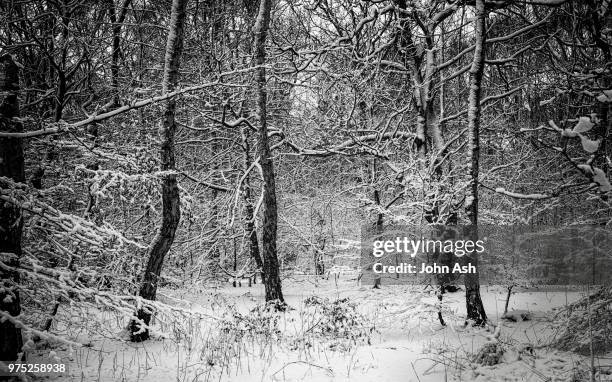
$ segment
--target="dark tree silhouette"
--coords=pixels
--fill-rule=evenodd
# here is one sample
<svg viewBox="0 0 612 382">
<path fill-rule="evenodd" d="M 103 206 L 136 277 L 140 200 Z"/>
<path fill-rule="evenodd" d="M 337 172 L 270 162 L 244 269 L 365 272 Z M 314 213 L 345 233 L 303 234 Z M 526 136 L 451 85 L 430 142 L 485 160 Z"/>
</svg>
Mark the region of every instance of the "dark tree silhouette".
<svg viewBox="0 0 612 382">
<path fill-rule="evenodd" d="M 22 254 L 22 230 L 23 224 L 21 208 L 3 195 L 0 201 L 0 259 L 13 270 L 0 267 L 0 310 L 2 314 L 0 318 L 0 361 L 15 361 L 22 349 L 23 343 L 21 328 L 15 324 L 11 318 L 18 316 L 21 312 L 20 298 L 17 286 L 20 281 L 19 275 L 15 269 L 19 266 L 19 260 Z M 19 90 L 19 69 L 10 55 L 3 55 L 0 59 L 0 131 L 13 133 L 22 131 L 22 124 L 15 119 L 19 116 L 18 94 Z M 6 177 L 16 182 L 25 182 L 23 145 L 21 138 L 0 138 L 0 177 Z"/>
</svg>

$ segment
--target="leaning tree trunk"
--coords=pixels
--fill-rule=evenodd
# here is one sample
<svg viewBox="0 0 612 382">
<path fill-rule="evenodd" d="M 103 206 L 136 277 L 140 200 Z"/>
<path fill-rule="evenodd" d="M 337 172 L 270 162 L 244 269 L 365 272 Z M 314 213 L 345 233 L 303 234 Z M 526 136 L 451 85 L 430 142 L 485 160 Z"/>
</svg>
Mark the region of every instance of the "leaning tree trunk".
<svg viewBox="0 0 612 382">
<path fill-rule="evenodd" d="M 155 301 L 158 282 L 164 259 L 174 241 L 175 235 L 180 219 L 180 199 L 175 170 L 175 133 L 176 129 L 175 116 L 176 102 L 173 97 L 166 104 L 160 129 L 161 139 L 160 157 L 162 174 L 162 219 L 160 227 L 148 253 L 148 261 L 143 275 L 139 294 L 142 298 Z M 179 61 L 182 51 L 187 0 L 173 0 L 169 33 L 166 46 L 164 74 L 162 86 L 164 94 L 171 92 L 176 88 L 178 80 Z M 137 313 L 137 320 L 133 320 L 130 325 L 132 341 L 139 342 L 149 338 L 149 332 L 147 328 L 150 322 L 152 312 L 146 308 L 140 308 Z"/>
<path fill-rule="evenodd" d="M 20 300 L 17 286 L 19 282 L 19 273 L 0 267 L 0 277 L 1 281 L 0 296 L 0 361 L 15 361 L 22 350 L 23 344 L 21 331 L 8 316 L 17 317 L 21 312 Z M 0 57 L 0 131 L 14 133 L 22 131 L 22 124 L 15 120 L 19 115 L 18 95 L 19 89 L 18 67 L 9 54 Z M 13 269 L 18 267 L 22 252 L 21 245 L 23 220 L 20 207 L 0 198 L 0 261 Z M 25 182 L 23 145 L 21 138 L 0 138 L 0 177 L 7 177 L 16 182 Z"/>
<path fill-rule="evenodd" d="M 258 113 L 259 111 L 258 148 L 263 180 L 263 199 L 262 208 L 263 212 L 262 229 L 262 257 L 265 276 L 264 280 L 266 301 L 278 300 L 284 305 L 284 300 L 282 292 L 277 253 L 277 204 L 275 190 L 275 179 L 273 162 L 268 138 L 267 111 L 266 71 L 264 66 L 266 58 L 265 44 L 270 22 L 271 6 L 271 0 L 261 0 L 257 17 L 254 28 L 255 50 L 255 62 L 259 66 L 256 74 Z"/>
<path fill-rule="evenodd" d="M 485 21 L 485 5 L 484 0 L 476 0 L 476 9 L 475 46 L 473 61 L 469 72 L 470 76 L 470 84 L 468 104 L 468 154 L 469 170 L 468 193 L 466 200 L 466 212 L 470 221 L 470 240 L 476 242 L 478 238 L 478 187 L 479 165 L 479 134 L 481 111 L 480 103 L 481 99 L 481 85 L 484 67 Z M 484 324 L 487 318 L 480 294 L 479 274 L 475 273 L 465 273 L 465 279 L 467 318 L 474 321 L 478 325 Z M 477 268 L 477 257 L 475 253 L 470 256 L 465 256 L 466 260 L 470 262 Z"/>
</svg>

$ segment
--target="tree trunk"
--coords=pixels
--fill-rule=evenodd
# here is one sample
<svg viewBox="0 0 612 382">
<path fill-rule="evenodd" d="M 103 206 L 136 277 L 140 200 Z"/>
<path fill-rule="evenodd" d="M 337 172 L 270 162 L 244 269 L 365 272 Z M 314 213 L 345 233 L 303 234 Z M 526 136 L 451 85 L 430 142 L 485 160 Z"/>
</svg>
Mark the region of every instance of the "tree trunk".
<svg viewBox="0 0 612 382">
<path fill-rule="evenodd" d="M 0 132 L 23 132 L 22 124 L 12 119 L 19 116 L 18 94 L 19 88 L 18 67 L 9 54 L 0 57 Z M 23 221 L 20 207 L 0 200 L 0 260 L 9 266 L 14 268 L 18 267 L 22 252 L 21 245 Z M 17 182 L 25 182 L 23 145 L 21 138 L 0 138 L 0 177 L 7 177 Z M 16 287 L 19 283 L 19 273 L 0 269 L 1 287 L 0 296 L 0 309 L 3 315 L 17 316 L 21 313 L 20 298 Z M 0 361 L 16 361 L 23 345 L 21 329 L 17 327 L 7 319 L 0 319 Z M 22 361 L 26 358 L 22 357 Z"/>
<path fill-rule="evenodd" d="M 211 233 L 209 242 L 211 246 L 210 256 L 208 269 L 209 277 L 216 281 L 222 278 L 222 275 L 220 271 L 221 263 L 221 252 L 223 244 L 223 240 L 221 237 L 221 232 L 219 219 L 218 190 L 212 187 L 210 195 L 210 203 L 211 207 L 210 212 L 210 218 L 208 228 Z M 212 142 L 211 147 L 211 169 L 213 174 L 213 179 L 216 180 L 216 177 L 219 171 L 219 162 L 221 158 L 217 156 L 221 150 L 218 142 L 216 129 L 212 128 L 210 130 L 209 136 Z M 225 113 L 225 106 L 222 107 Z"/>
<path fill-rule="evenodd" d="M 256 77 L 257 83 L 257 100 L 259 116 L 258 143 L 258 148 L 263 179 L 263 201 L 262 208 L 263 212 L 262 229 L 262 254 L 265 278 L 265 295 L 266 301 L 278 300 L 282 305 L 284 303 L 279 272 L 279 265 L 277 255 L 277 204 L 275 190 L 275 179 L 273 162 L 268 139 L 267 110 L 266 70 L 263 66 L 266 61 L 265 44 L 270 22 L 271 6 L 271 0 L 261 0 L 258 15 L 254 26 L 255 50 L 255 62 L 259 66 Z"/>
<path fill-rule="evenodd" d="M 65 100 L 67 89 L 67 81 L 65 73 L 62 71 L 58 71 L 58 88 L 56 94 L 56 102 L 54 114 L 54 121 L 57 122 L 61 120 L 63 116 L 63 111 L 65 104 Z"/>
<path fill-rule="evenodd" d="M 429 109 L 427 103 L 427 89 L 424 89 L 424 83 L 422 74 L 420 70 L 421 60 L 417 53 L 417 48 L 414 43 L 411 26 L 407 18 L 408 8 L 407 0 L 395 0 L 395 2 L 401 12 L 400 29 L 398 41 L 401 52 L 404 57 L 404 64 L 410 71 L 413 88 L 413 100 L 417 111 L 416 124 L 416 134 L 414 142 L 414 148 L 417 152 L 421 160 L 424 160 L 427 150 L 427 143 L 426 145 L 428 118 L 427 112 Z"/>
<path fill-rule="evenodd" d="M 506 315 L 508 312 L 509 303 L 512 293 L 513 285 L 511 285 L 507 287 L 507 294 L 505 302 L 504 311 L 502 317 L 506 316 Z"/>
<path fill-rule="evenodd" d="M 413 99 L 417 113 L 416 120 L 416 134 L 414 144 L 421 166 L 425 165 L 426 156 L 431 150 L 434 154 L 432 159 L 434 163 L 434 182 L 439 182 L 442 176 L 441 162 L 445 155 L 443 149 L 445 145 L 439 125 L 436 121 L 432 91 L 435 87 L 435 53 L 433 36 L 435 35 L 435 25 L 422 26 L 426 31 L 426 50 L 424 55 L 419 54 L 412 32 L 411 26 L 408 20 L 408 4 L 406 0 L 394 0 L 400 11 L 400 29 L 398 41 L 400 49 L 404 56 L 404 65 L 409 68 L 412 79 Z M 440 213 L 438 202 L 434 200 L 435 195 L 429 191 L 426 196 L 428 201 L 424 208 L 424 218 L 429 223 L 438 222 Z M 413 14 L 416 24 L 420 23 L 418 16 Z"/>
<path fill-rule="evenodd" d="M 110 3 L 109 16 L 112 26 L 112 33 L 113 37 L 112 42 L 111 80 L 111 84 L 113 95 L 113 106 L 116 107 L 120 105 L 119 88 L 119 84 L 118 80 L 119 74 L 119 66 L 121 35 L 121 28 L 126 16 L 131 0 L 123 0 L 118 10 L 115 5 L 115 1 L 111 0 Z"/>
<path fill-rule="evenodd" d="M 380 194 L 377 188 L 377 176 L 376 157 L 372 161 L 372 177 L 371 181 L 374 186 L 374 201 L 378 209 L 382 208 L 380 198 Z M 381 211 L 379 211 L 375 223 L 375 228 L 378 235 L 382 234 L 383 231 L 384 217 Z M 375 274 L 374 278 L 374 282 L 373 289 L 380 289 L 381 282 L 381 278 L 380 274 Z"/>
<path fill-rule="evenodd" d="M 166 103 L 163 118 L 161 122 L 160 133 L 161 146 L 160 153 L 161 169 L 164 173 L 162 177 L 162 220 L 161 225 L 148 253 L 148 261 L 143 275 L 139 294 L 143 299 L 155 300 L 158 282 L 164 259 L 174 241 L 175 235 L 180 219 L 180 196 L 175 171 L 175 134 L 176 128 L 175 117 L 176 101 L 173 97 Z M 164 76 L 162 85 L 164 94 L 171 92 L 177 87 L 179 64 L 183 44 L 184 28 L 187 0 L 173 0 L 169 33 L 166 46 Z M 132 341 L 138 342 L 148 339 L 149 333 L 147 327 L 141 327 L 142 324 L 149 325 L 152 312 L 145 308 L 140 308 L 137 313 L 138 320 L 133 320 L 130 325 Z"/>
<path fill-rule="evenodd" d="M 255 227 L 255 220 L 253 203 L 252 198 L 252 192 L 248 174 L 247 174 L 242 184 L 242 188 L 244 203 L 245 233 L 248 237 L 250 257 L 254 260 L 258 270 L 255 274 L 255 279 L 257 276 L 257 272 L 261 274 L 262 283 L 266 274 L 263 273 L 263 262 L 260 255 L 257 233 Z M 241 130 L 243 157 L 243 171 L 248 171 L 252 163 L 250 152 L 249 137 L 249 131 L 247 126 Z"/>
<path fill-rule="evenodd" d="M 475 242 L 478 240 L 478 187 L 479 165 L 479 134 L 481 110 L 480 104 L 481 98 L 481 84 L 483 75 L 485 54 L 484 50 L 485 38 L 485 5 L 484 0 L 476 0 L 475 50 L 470 72 L 470 84 L 468 104 L 468 156 L 469 168 L 468 193 L 465 206 L 467 215 L 470 221 L 469 233 L 470 239 Z M 479 274 L 475 273 L 466 273 L 465 278 L 467 319 L 472 320 L 478 325 L 484 324 L 487 318 L 480 294 Z M 477 268 L 477 257 L 475 253 L 464 258 Z"/>
</svg>

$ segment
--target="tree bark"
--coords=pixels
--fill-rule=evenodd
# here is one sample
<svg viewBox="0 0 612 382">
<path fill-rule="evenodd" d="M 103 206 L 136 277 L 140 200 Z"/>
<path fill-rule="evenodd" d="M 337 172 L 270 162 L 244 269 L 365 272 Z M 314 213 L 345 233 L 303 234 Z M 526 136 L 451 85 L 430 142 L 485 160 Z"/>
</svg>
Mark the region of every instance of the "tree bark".
<svg viewBox="0 0 612 382">
<path fill-rule="evenodd" d="M 431 159 L 434 167 L 433 182 L 439 182 L 443 174 L 441 163 L 445 155 L 445 143 L 441 132 L 439 123 L 437 122 L 432 93 L 436 86 L 435 67 L 436 62 L 434 40 L 436 26 L 440 21 L 435 22 L 431 21 L 424 22 L 417 14 L 408 10 L 408 4 L 406 0 L 394 0 L 400 11 L 400 30 L 398 36 L 398 42 L 400 50 L 404 58 L 404 66 L 409 68 L 412 79 L 413 99 L 417 113 L 416 118 L 416 136 L 414 142 L 414 148 L 423 166 L 427 155 L 430 151 L 434 154 Z M 420 26 L 425 37 L 426 49 L 421 53 L 415 43 L 408 17 L 408 13 L 415 22 Z M 441 213 L 438 202 L 433 200 L 424 206 L 424 217 L 428 223 L 437 223 Z M 432 193 L 428 192 L 427 199 L 434 199 Z"/>
<path fill-rule="evenodd" d="M 418 54 L 411 30 L 411 26 L 407 18 L 408 8 L 407 0 L 394 0 L 400 11 L 400 29 L 398 39 L 399 47 L 404 56 L 404 65 L 410 69 L 411 78 L 413 85 L 413 99 L 417 111 L 416 128 L 416 134 L 414 142 L 414 147 L 418 154 L 420 159 L 424 160 L 427 150 L 427 141 L 428 113 L 430 109 L 428 106 L 428 97 L 429 85 L 424 86 L 423 76 L 420 69 L 422 59 Z"/>
<path fill-rule="evenodd" d="M 63 118 L 63 112 L 66 105 L 66 98 L 68 90 L 68 81 L 69 79 L 67 74 L 68 54 L 68 39 L 70 34 L 69 27 L 73 14 L 69 7 L 62 7 L 61 22 L 61 49 L 60 60 L 56 66 L 57 70 L 57 81 L 58 85 L 56 94 L 54 116 L 54 121 L 57 122 Z"/>
<path fill-rule="evenodd" d="M 180 219 L 180 199 L 175 170 L 175 136 L 176 126 L 175 119 L 176 101 L 173 97 L 166 103 L 160 129 L 161 141 L 160 157 L 162 174 L 162 220 L 161 225 L 148 253 L 148 261 L 142 279 L 139 295 L 144 299 L 155 300 L 158 282 L 164 259 L 174 241 L 175 235 Z M 164 94 L 171 92 L 177 87 L 179 64 L 183 46 L 184 28 L 187 0 L 173 0 L 169 32 L 166 46 L 164 76 L 162 85 Z M 145 308 L 140 308 L 137 313 L 138 320 L 133 320 L 130 325 L 132 341 L 139 342 L 149 338 L 149 332 L 147 328 L 143 328 L 141 324 L 149 325 L 152 312 Z"/>
<path fill-rule="evenodd" d="M 111 72 L 111 85 L 113 93 L 113 106 L 116 107 L 120 105 L 119 88 L 119 60 L 121 51 L 120 47 L 121 41 L 121 35 L 122 23 L 124 22 L 131 0 L 123 0 L 119 7 L 115 6 L 115 0 L 110 0 L 109 16 L 112 26 L 112 49 Z"/>
<path fill-rule="evenodd" d="M 275 179 L 273 161 L 268 138 L 267 113 L 266 71 L 264 65 L 266 61 L 265 44 L 269 27 L 272 4 L 270 0 L 261 0 L 257 17 L 254 28 L 255 50 L 255 62 L 259 67 L 256 74 L 257 102 L 259 115 L 258 138 L 258 149 L 263 179 L 263 199 L 262 208 L 263 212 L 262 227 L 262 255 L 265 277 L 265 295 L 266 301 L 278 300 L 280 306 L 284 305 L 277 254 L 277 205 L 275 189 Z"/>
<path fill-rule="evenodd" d="M 210 245 L 212 246 L 210 253 L 210 259 L 208 269 L 209 275 L 213 280 L 217 280 L 221 278 L 220 270 L 221 262 L 221 257 L 222 239 L 220 234 L 221 230 L 219 226 L 219 212 L 218 199 L 219 190 L 212 188 L 210 195 L 210 203 L 211 207 L 210 212 L 210 219 L 207 227 L 211 233 Z M 217 133 L 213 127 L 210 131 L 209 135 L 212 142 L 211 147 L 211 169 L 216 181 L 216 176 L 219 170 L 219 162 L 220 158 L 215 156 L 221 151 L 217 138 Z"/>
<path fill-rule="evenodd" d="M 480 103 L 481 99 L 481 85 L 484 68 L 485 50 L 484 52 L 485 36 L 485 0 L 476 0 L 475 50 L 471 67 L 469 72 L 470 78 L 470 84 L 468 104 L 468 156 L 469 168 L 468 193 L 465 206 L 467 215 L 470 221 L 469 232 L 470 239 L 476 242 L 478 238 L 478 192 L 479 158 L 480 147 L 479 136 L 481 109 Z M 472 320 L 478 325 L 484 324 L 487 318 L 480 294 L 479 274 L 475 273 L 466 273 L 465 278 L 467 319 Z M 475 253 L 469 256 L 465 256 L 466 260 L 470 262 L 477 268 L 477 257 Z"/>
<path fill-rule="evenodd" d="M 380 193 L 377 187 L 377 175 L 376 158 L 372 158 L 372 174 L 371 181 L 374 187 L 374 202 L 378 208 L 382 208 L 380 197 Z M 377 234 L 382 234 L 383 230 L 384 220 L 384 216 L 380 210 L 377 214 L 377 218 L 375 222 L 375 227 Z M 375 274 L 374 281 L 373 289 L 380 289 L 381 283 L 381 277 L 379 274 Z"/>
<path fill-rule="evenodd" d="M 257 233 L 255 227 L 255 220 L 252 196 L 252 192 L 248 174 L 247 174 L 242 184 L 242 189 L 244 204 L 245 231 L 248 238 L 250 255 L 254 260 L 258 270 L 255 274 L 255 279 L 258 273 L 260 273 L 262 282 L 265 278 L 263 262 L 260 255 Z M 241 130 L 243 157 L 243 171 L 248 171 L 252 163 L 250 152 L 249 135 L 248 127 L 246 127 Z"/>
<path fill-rule="evenodd" d="M 23 132 L 22 125 L 13 118 L 19 117 L 18 93 L 19 89 L 18 67 L 13 60 L 10 55 L 3 55 L 0 59 L 0 132 Z M 21 208 L 8 202 L 0 202 L 0 260 L 13 268 L 17 268 L 22 254 L 21 244 L 23 223 Z M 7 177 L 17 182 L 25 182 L 23 142 L 21 138 L 0 138 L 0 177 Z M 1 287 L 0 292 L 0 310 L 4 313 L 15 317 L 21 313 L 20 299 L 17 287 L 19 283 L 19 274 L 0 268 Z M 23 346 L 22 331 L 7 319 L 0 319 L 0 361 L 16 361 Z M 26 358 L 22 357 L 22 361 Z"/>
</svg>

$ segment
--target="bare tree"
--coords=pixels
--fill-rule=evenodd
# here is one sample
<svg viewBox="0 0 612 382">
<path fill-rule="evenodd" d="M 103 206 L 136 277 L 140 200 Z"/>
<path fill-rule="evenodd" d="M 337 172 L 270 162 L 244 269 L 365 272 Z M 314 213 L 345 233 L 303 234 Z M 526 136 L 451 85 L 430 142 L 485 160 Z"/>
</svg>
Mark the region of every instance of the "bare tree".
<svg viewBox="0 0 612 382">
<path fill-rule="evenodd" d="M 13 204 L 10 200 L 0 199 L 0 260 L 14 270 L 0 267 L 1 286 L 0 291 L 0 361 L 13 361 L 17 359 L 23 345 L 21 329 L 12 319 L 21 313 L 21 308 L 18 287 L 20 281 L 18 272 L 14 271 L 19 265 L 19 260 L 22 254 L 22 248 L 21 243 L 23 222 L 21 209 L 19 205 Z M 10 55 L 3 55 L 0 59 L 0 131 L 7 132 L 19 132 L 23 130 L 21 123 L 16 121 L 19 116 L 18 94 L 19 88 L 18 67 Z M 16 182 L 25 182 L 23 145 L 21 138 L 0 138 L 0 177 L 7 177 Z"/>
<path fill-rule="evenodd" d="M 258 149 L 263 180 L 263 202 L 262 207 L 263 211 L 262 232 L 262 257 L 264 269 L 265 297 L 267 301 L 279 300 L 284 303 L 279 272 L 279 267 L 277 255 L 277 239 L 278 217 L 275 184 L 274 166 L 269 143 L 267 119 L 267 105 L 266 70 L 264 66 L 266 62 L 266 55 L 265 44 L 270 24 L 272 0 L 261 0 L 257 17 L 254 28 L 255 50 L 255 62 L 259 67 L 256 75 L 257 103 L 259 118 L 258 135 Z"/>
<path fill-rule="evenodd" d="M 480 143 L 479 135 L 481 111 L 481 86 L 484 68 L 486 31 L 485 22 L 486 14 L 484 0 L 476 0 L 475 8 L 476 12 L 475 39 L 475 46 L 473 58 L 469 73 L 470 77 L 470 85 L 468 103 L 468 158 L 469 168 L 468 193 L 465 204 L 466 213 L 470 221 L 470 237 L 475 243 L 478 239 L 478 186 Z M 467 318 L 473 320 L 478 324 L 486 322 L 487 318 L 481 298 L 478 273 L 466 273 L 465 278 L 466 296 Z M 477 260 L 475 255 L 468 258 L 475 267 Z"/>
<path fill-rule="evenodd" d="M 174 241 L 175 235 L 180 219 L 180 198 L 178 185 L 175 172 L 175 141 L 176 123 L 175 119 L 176 101 L 173 97 L 166 103 L 160 129 L 161 139 L 160 157 L 162 174 L 162 220 L 160 228 L 149 249 L 148 260 L 142 279 L 139 295 L 147 300 L 155 300 L 158 282 L 164 259 Z M 187 0 L 173 0 L 170 27 L 166 46 L 164 75 L 162 85 L 164 95 L 173 91 L 177 88 L 179 64 L 183 46 L 184 30 Z M 133 320 L 131 324 L 131 341 L 139 342 L 148 339 L 149 335 L 148 329 L 141 325 L 150 323 L 152 313 L 144 308 L 140 308 L 137 313 L 138 320 Z"/>
<path fill-rule="evenodd" d="M 126 17 L 128 8 L 132 0 L 122 0 L 121 5 L 116 6 L 114 0 L 110 0 L 109 3 L 110 8 L 108 11 L 110 20 L 112 24 L 112 50 L 111 73 L 111 83 L 113 94 L 113 100 L 112 102 L 114 107 L 119 106 L 120 102 L 119 93 L 119 60 L 121 52 L 121 33 L 122 25 Z"/>
</svg>

